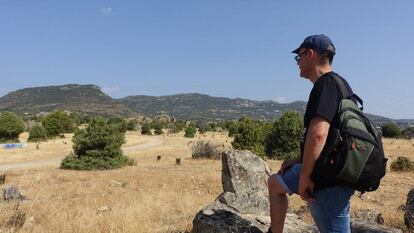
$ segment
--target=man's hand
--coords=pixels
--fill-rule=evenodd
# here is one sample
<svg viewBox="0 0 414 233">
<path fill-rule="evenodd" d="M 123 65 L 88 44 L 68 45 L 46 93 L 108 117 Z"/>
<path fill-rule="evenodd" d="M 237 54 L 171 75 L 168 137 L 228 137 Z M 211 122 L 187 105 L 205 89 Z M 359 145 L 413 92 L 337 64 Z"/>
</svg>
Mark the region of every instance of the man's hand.
<svg viewBox="0 0 414 233">
<path fill-rule="evenodd" d="M 290 159 L 284 160 L 278 172 L 276 173 L 280 175 L 284 173 L 285 173 L 285 171 L 292 167 L 294 165 L 298 163 L 300 163 L 300 158 L 296 158 L 294 159 Z"/>
<path fill-rule="evenodd" d="M 314 188 L 314 183 L 311 179 L 310 177 L 305 177 L 301 176 L 299 180 L 299 189 L 298 187 L 299 194 L 303 200 L 312 202 L 316 202 L 316 198 L 313 196 Z"/>
</svg>

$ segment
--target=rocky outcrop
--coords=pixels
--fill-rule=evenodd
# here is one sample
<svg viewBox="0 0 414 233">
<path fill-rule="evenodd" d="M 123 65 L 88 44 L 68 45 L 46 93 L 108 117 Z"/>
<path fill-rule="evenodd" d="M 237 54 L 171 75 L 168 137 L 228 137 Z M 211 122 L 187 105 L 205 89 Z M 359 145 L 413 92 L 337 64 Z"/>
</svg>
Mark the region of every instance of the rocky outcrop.
<svg viewBox="0 0 414 233">
<path fill-rule="evenodd" d="M 267 232 L 270 225 L 267 179 L 271 173 L 271 170 L 267 163 L 257 156 L 247 151 L 225 151 L 222 156 L 222 175 L 223 193 L 212 203 L 199 212 L 193 221 L 193 233 L 260 233 Z M 285 226 L 285 232 L 289 233 L 310 232 L 317 232 L 316 227 L 307 224 L 297 215 L 290 213 L 287 216 Z"/>
<path fill-rule="evenodd" d="M 373 209 L 367 209 L 363 210 L 358 210 L 351 213 L 351 218 L 356 221 L 365 222 L 373 224 L 378 224 L 382 225 L 384 224 L 384 220 L 381 213 L 377 210 Z"/>
<path fill-rule="evenodd" d="M 266 162 L 257 156 L 248 151 L 225 151 L 222 156 L 222 178 L 223 192 L 218 196 L 214 202 L 198 212 L 193 221 L 193 233 L 263 233 L 267 232 L 270 225 L 269 206 L 267 184 L 267 180 L 272 171 Z M 355 218 L 351 221 L 351 233 L 398 233 L 402 231 L 388 228 L 375 224 L 382 215 L 378 212 L 367 212 L 356 213 Z M 305 223 L 298 214 L 289 212 L 286 217 L 284 231 L 286 233 L 309 233 L 318 232 L 316 226 Z"/>
<path fill-rule="evenodd" d="M 412 188 L 409 192 L 407 196 L 407 200 L 406 204 L 405 209 L 404 221 L 407 228 L 414 232 L 414 188 Z"/>
<path fill-rule="evenodd" d="M 354 233 L 402 233 L 402 231 L 398 229 L 395 229 L 386 227 L 376 224 L 368 224 L 370 223 L 360 221 L 352 220 L 351 223 L 351 232 Z"/>
</svg>

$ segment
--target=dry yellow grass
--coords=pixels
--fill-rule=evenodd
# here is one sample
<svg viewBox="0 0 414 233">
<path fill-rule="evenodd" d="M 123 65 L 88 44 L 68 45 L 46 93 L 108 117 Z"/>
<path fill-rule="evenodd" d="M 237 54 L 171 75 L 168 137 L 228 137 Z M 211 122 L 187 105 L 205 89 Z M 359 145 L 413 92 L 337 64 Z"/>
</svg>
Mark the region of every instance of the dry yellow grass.
<svg viewBox="0 0 414 233">
<path fill-rule="evenodd" d="M 20 208 L 34 221 L 27 221 L 25 226 L 18 232 L 157 232 L 169 233 L 187 232 L 191 231 L 193 218 L 199 210 L 210 203 L 222 192 L 221 179 L 221 161 L 191 159 L 190 142 L 197 139 L 187 139 L 180 135 L 152 136 L 164 140 L 164 145 L 130 154 L 137 162 L 136 166 L 107 171 L 69 171 L 48 167 L 40 169 L 17 170 L 7 172 L 7 185 L 16 185 L 29 200 L 24 202 Z M 385 178 L 383 184 L 377 192 L 365 194 L 362 200 L 355 195 L 352 200 L 352 209 L 379 209 L 383 214 L 386 225 L 403 228 L 403 212 L 396 209 L 404 202 L 409 189 L 414 186 L 412 173 L 401 173 L 389 172 Z M 413 141 L 403 140 L 384 140 L 386 151 L 391 161 L 401 154 L 414 159 L 414 150 Z M 0 203 L 0 229 L 4 232 L 8 230 L 7 222 L 13 213 L 13 204 Z M 224 134 L 209 134 L 198 139 L 214 140 L 228 146 L 231 140 Z M 292 209 L 297 209 L 306 204 L 297 197 L 292 197 L 290 201 Z M 128 134 L 128 138 L 134 137 L 142 142 L 148 141 L 151 136 L 137 136 Z M 280 161 L 268 161 L 275 172 L 280 165 Z M 174 160 L 178 157 L 182 159 L 182 166 L 176 166 Z M 161 161 L 156 161 L 157 154 L 162 156 Z M 54 142 L 62 147 L 64 143 Z"/>
<path fill-rule="evenodd" d="M 8 149 L 0 148 L 0 164 L 22 162 L 36 160 L 41 160 L 59 157 L 63 157 L 70 153 L 72 149 L 72 140 L 73 134 L 65 134 L 63 138 L 57 138 L 53 140 L 49 140 L 45 142 L 40 142 L 36 143 L 32 142 L 27 142 L 28 133 L 22 133 L 19 138 L 20 142 L 25 144 L 25 147 L 18 149 Z M 124 146 L 127 146 L 145 143 L 149 139 L 139 136 L 137 133 L 127 132 L 126 137 L 126 142 Z"/>
</svg>

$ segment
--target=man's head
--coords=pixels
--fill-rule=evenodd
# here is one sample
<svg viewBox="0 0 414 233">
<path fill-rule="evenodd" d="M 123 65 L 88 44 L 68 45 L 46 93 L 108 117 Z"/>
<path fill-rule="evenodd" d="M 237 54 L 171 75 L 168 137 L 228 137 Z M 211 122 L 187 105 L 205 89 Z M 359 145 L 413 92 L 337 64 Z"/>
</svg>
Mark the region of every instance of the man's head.
<svg viewBox="0 0 414 233">
<path fill-rule="evenodd" d="M 322 35 L 314 35 L 307 37 L 299 47 L 291 52 L 297 54 L 295 59 L 301 71 L 301 76 L 304 77 L 309 78 L 308 76 L 312 75 L 313 71 L 317 68 L 321 68 L 323 69 L 330 68 L 335 54 L 335 47 L 330 39 L 326 35 L 320 34 Z"/>
</svg>

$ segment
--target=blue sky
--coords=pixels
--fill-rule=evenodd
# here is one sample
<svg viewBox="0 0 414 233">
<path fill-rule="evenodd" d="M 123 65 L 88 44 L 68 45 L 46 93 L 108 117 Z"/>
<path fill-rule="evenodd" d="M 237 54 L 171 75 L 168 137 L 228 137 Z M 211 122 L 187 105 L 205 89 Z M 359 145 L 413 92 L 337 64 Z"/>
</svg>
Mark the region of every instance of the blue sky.
<svg viewBox="0 0 414 233">
<path fill-rule="evenodd" d="M 414 118 L 414 80 L 414 14 L 414 1 L 368 0 L 364 1 L 350 0 L 344 1 L 254 0 L 212 0 L 82 1 L 58 1 L 52 0 L 32 1 L 0 0 L 0 97 L 19 88 L 73 83 L 82 84 L 96 84 L 112 97 L 118 98 L 130 95 L 166 95 L 180 93 L 198 92 L 218 96 L 289 102 L 297 100 L 307 100 L 312 84 L 298 75 L 298 68 L 291 53 L 308 35 L 324 33 L 331 37 L 337 49 L 337 54 L 334 61 L 334 70 L 346 78 L 357 94 L 364 99 L 366 112 L 393 118 Z"/>
</svg>

